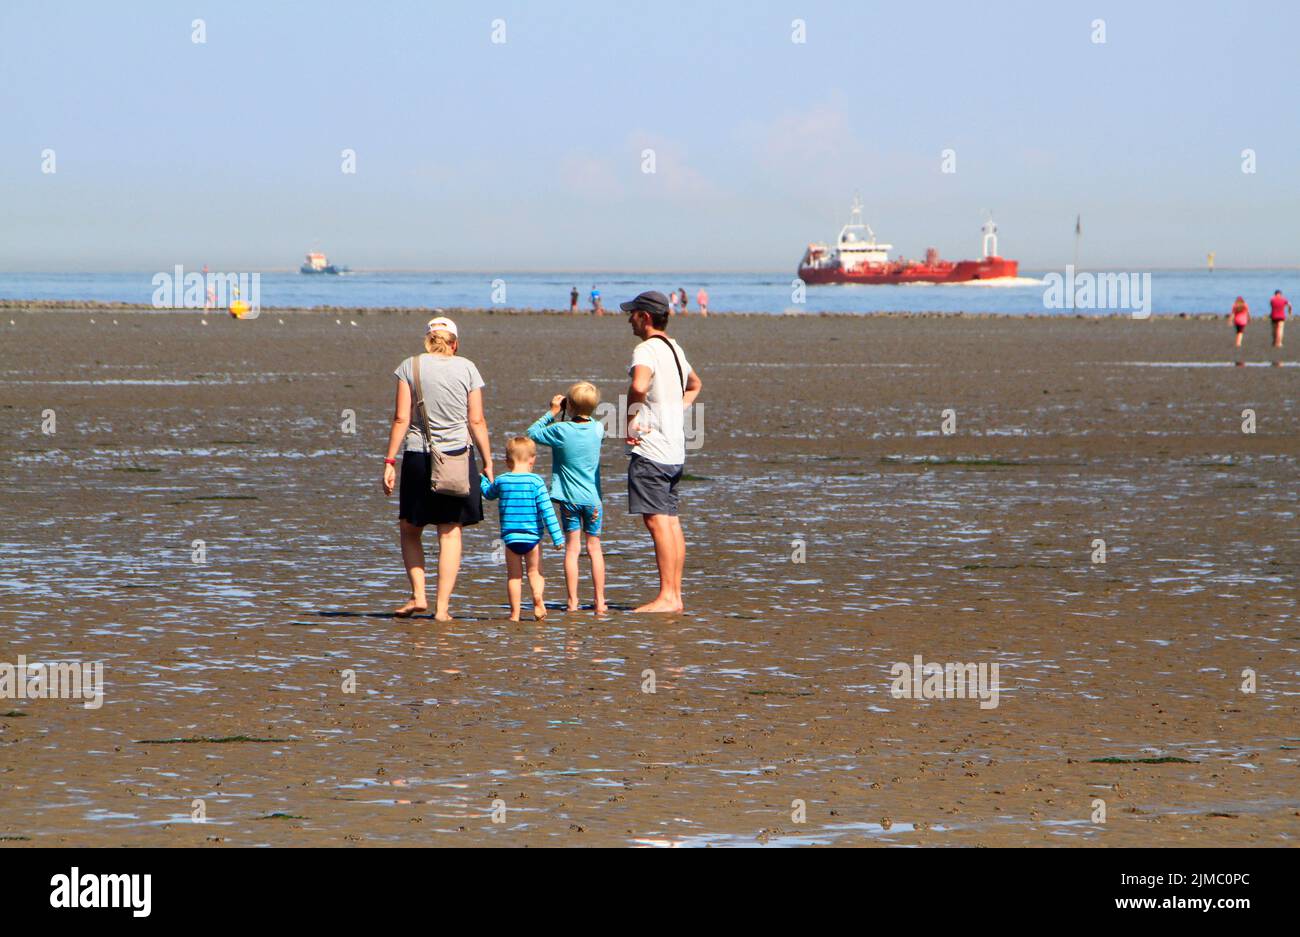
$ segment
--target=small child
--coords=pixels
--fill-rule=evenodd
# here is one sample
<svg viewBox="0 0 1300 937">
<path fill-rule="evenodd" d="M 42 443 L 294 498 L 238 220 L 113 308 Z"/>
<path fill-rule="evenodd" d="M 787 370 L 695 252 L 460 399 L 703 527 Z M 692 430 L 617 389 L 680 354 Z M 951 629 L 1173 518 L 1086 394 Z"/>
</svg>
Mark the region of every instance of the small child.
<svg viewBox="0 0 1300 937">
<path fill-rule="evenodd" d="M 526 437 L 513 437 L 507 444 L 508 472 L 499 474 L 491 484 L 482 476 L 480 482 L 483 497 L 490 500 L 500 499 L 499 511 L 502 539 L 506 547 L 507 589 L 511 612 L 510 620 L 517 622 L 521 616 L 522 580 L 525 563 L 532 593 L 534 619 L 540 621 L 546 618 L 540 545 L 543 523 L 556 548 L 563 545 L 563 535 L 543 482 L 533 471 L 536 459 L 536 445 Z"/>
<path fill-rule="evenodd" d="M 552 399 L 550 409 L 527 430 L 530 440 L 552 447 L 552 479 L 550 495 L 558 504 L 566 539 L 565 572 L 568 601 L 567 607 L 570 611 L 579 609 L 578 594 L 580 536 L 585 534 L 587 553 L 590 559 L 594 589 L 594 611 L 602 614 L 608 611 L 605 599 L 605 568 L 600 540 L 602 522 L 600 474 L 600 449 L 604 434 L 604 424 L 590 418 L 600 401 L 600 392 L 593 384 L 583 381 L 571 386 L 567 395 L 557 395 Z M 560 420 L 562 412 L 571 419 Z"/>
</svg>

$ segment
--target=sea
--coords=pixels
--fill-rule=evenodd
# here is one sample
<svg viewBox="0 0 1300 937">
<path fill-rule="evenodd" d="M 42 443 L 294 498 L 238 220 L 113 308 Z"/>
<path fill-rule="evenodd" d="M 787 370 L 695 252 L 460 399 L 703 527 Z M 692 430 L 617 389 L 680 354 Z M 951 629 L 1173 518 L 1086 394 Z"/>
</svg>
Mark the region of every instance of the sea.
<svg viewBox="0 0 1300 937">
<path fill-rule="evenodd" d="M 590 290 L 599 288 L 606 310 L 644 290 L 687 290 L 691 312 L 696 312 L 696 293 L 703 287 L 709 294 L 710 311 L 784 314 L 908 312 L 1098 315 L 1125 313 L 1140 306 L 1137 297 L 1149 298 L 1150 314 L 1227 313 L 1237 295 L 1245 297 L 1254 315 L 1267 314 L 1267 300 L 1277 288 L 1290 296 L 1300 293 L 1300 269 L 1124 271 L 1133 288 L 1126 305 L 1102 303 L 1099 289 L 1089 305 L 1079 287 L 1084 271 L 1066 281 L 1067 271 L 1023 271 L 1018 279 L 957 284 L 918 284 L 887 286 L 841 285 L 800 286 L 793 273 L 593 273 L 589 272 L 467 273 L 356 271 L 338 275 L 305 275 L 291 270 L 260 271 L 260 306 L 292 308 L 344 307 L 568 309 L 570 289 L 578 288 L 581 308 L 588 310 Z M 56 273 L 0 272 L 0 299 L 115 302 L 152 305 L 159 271 Z M 243 274 L 255 271 L 220 271 Z"/>
</svg>

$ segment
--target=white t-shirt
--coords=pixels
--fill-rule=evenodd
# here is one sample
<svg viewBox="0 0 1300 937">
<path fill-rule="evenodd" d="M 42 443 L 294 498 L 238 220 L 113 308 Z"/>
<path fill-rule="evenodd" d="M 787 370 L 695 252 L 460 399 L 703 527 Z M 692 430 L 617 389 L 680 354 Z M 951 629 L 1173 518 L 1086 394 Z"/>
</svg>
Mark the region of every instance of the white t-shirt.
<svg viewBox="0 0 1300 937">
<path fill-rule="evenodd" d="M 636 422 L 642 427 L 641 440 L 631 451 L 643 457 L 665 465 L 682 465 L 685 461 L 684 411 L 683 407 L 684 383 L 692 370 L 681 347 L 670 338 L 667 342 L 655 337 L 641 342 L 634 350 L 629 375 L 637 365 L 651 368 L 652 378 L 642 410 L 636 414 Z M 674 362 L 674 353 L 681 368 L 681 378 Z"/>
</svg>

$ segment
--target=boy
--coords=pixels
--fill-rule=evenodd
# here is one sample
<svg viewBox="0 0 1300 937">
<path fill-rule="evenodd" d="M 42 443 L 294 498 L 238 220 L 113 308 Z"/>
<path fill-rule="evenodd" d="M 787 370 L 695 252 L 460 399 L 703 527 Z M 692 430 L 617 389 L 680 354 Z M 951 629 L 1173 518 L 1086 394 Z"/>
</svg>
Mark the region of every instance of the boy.
<svg viewBox="0 0 1300 937">
<path fill-rule="evenodd" d="M 562 531 L 542 481 L 533 471 L 536 459 L 536 446 L 529 438 L 515 436 L 507 444 L 508 471 L 499 475 L 491 482 L 481 476 L 480 482 L 483 498 L 500 501 L 499 509 L 502 538 L 506 547 L 507 589 L 511 612 L 510 621 L 519 622 L 521 615 L 522 575 L 526 564 L 534 606 L 534 620 L 545 620 L 544 581 L 540 566 L 540 542 L 543 522 L 556 548 L 563 544 Z"/>
<path fill-rule="evenodd" d="M 568 599 L 567 610 L 579 609 L 578 594 L 580 536 L 585 535 L 587 553 L 591 563 L 594 592 L 594 611 L 601 614 L 607 612 L 605 597 L 605 569 L 600 540 L 602 521 L 600 475 L 600 449 L 604 434 L 604 424 L 590 418 L 600 401 L 599 390 L 589 382 L 578 382 L 571 386 L 567 395 L 557 395 L 552 399 L 550 409 L 527 430 L 530 440 L 551 447 L 553 472 L 550 495 L 558 504 L 566 539 L 565 572 Z M 561 413 L 568 415 L 570 420 L 561 420 Z"/>
</svg>

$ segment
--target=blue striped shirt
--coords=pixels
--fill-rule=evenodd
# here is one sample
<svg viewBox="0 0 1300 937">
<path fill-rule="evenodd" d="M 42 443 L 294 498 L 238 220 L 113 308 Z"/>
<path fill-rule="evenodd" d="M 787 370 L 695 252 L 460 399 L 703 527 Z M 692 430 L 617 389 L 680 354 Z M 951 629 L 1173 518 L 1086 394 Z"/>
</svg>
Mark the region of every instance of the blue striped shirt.
<svg viewBox="0 0 1300 937">
<path fill-rule="evenodd" d="M 499 500 L 500 523 L 503 540 L 506 544 L 541 540 L 543 524 L 555 545 L 563 544 L 563 533 L 544 483 L 537 474 L 513 471 L 500 474 L 490 484 L 486 477 L 480 476 L 482 496 L 489 500 Z"/>
</svg>

